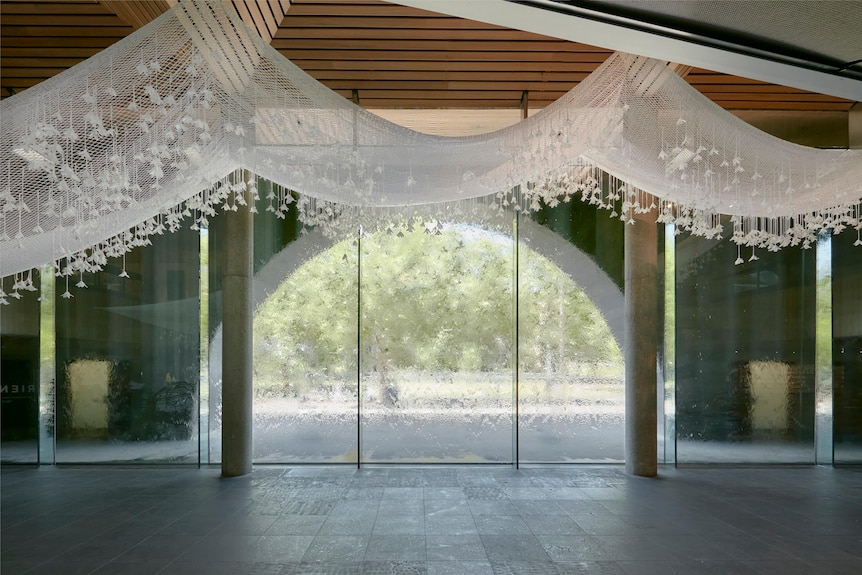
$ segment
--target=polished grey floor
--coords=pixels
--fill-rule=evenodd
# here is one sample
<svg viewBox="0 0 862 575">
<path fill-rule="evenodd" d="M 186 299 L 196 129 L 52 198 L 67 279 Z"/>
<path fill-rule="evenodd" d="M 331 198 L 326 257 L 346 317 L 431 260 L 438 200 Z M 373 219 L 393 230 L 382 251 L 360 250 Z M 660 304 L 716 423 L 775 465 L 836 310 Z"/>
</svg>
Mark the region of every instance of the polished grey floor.
<svg viewBox="0 0 862 575">
<path fill-rule="evenodd" d="M 2 467 L 2 575 L 37 574 L 189 575 L 388 574 L 468 575 L 601 573 L 606 574 L 699 573 L 862 574 L 862 468 L 742 468 L 662 469 L 659 479 L 628 478 L 619 467 L 564 467 L 515 470 L 509 467 L 259 467 L 245 478 L 221 479 L 216 468 Z"/>
</svg>

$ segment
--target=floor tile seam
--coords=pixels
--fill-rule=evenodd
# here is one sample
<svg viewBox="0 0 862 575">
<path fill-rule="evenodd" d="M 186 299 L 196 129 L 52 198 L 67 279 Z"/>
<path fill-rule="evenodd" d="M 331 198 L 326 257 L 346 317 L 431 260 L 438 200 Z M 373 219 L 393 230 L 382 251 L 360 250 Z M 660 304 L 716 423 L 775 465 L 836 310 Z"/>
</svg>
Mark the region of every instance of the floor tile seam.
<svg viewBox="0 0 862 575">
<path fill-rule="evenodd" d="M 114 525 L 110 525 L 105 527 L 100 531 L 94 534 L 92 538 L 96 538 L 113 531 L 117 529 L 123 525 L 132 521 L 136 517 L 140 516 L 144 512 L 141 512 L 121 522 Z"/>
<path fill-rule="evenodd" d="M 47 563 L 49 563 L 59 555 L 55 555 L 55 556 L 36 563 L 20 574 L 22 575 L 26 575 L 31 572 Z M 103 562 L 99 566 L 88 572 L 88 575 L 91 575 L 104 567 L 109 563 L 113 561 L 117 557 Z"/>
<path fill-rule="evenodd" d="M 54 557 L 48 558 L 43 561 L 40 561 L 36 563 L 30 567 L 25 570 L 21 575 L 26 575 L 30 572 L 33 571 L 37 568 L 51 561 L 53 558 L 57 556 L 56 554 Z"/>
<path fill-rule="evenodd" d="M 96 568 L 89 572 L 88 575 L 93 575 L 106 566 L 120 558 L 124 554 L 132 548 L 129 548 L 115 556 L 110 559 L 106 560 Z"/>
<path fill-rule="evenodd" d="M 162 535 L 185 536 L 198 536 L 205 537 L 211 535 L 215 530 L 219 526 L 211 527 L 208 532 L 202 533 L 188 533 L 184 532 L 172 533 L 165 533 L 170 527 L 180 520 L 176 520 L 161 528 L 157 531 L 152 534 L 155 535 Z"/>
<path fill-rule="evenodd" d="M 46 561 L 53 559 L 72 549 L 73 548 L 83 544 L 86 542 L 81 542 L 71 547 L 65 548 L 57 548 L 57 546 L 51 546 L 53 554 L 47 557 Z M 45 534 L 39 537 L 50 535 L 50 534 Z"/>
</svg>

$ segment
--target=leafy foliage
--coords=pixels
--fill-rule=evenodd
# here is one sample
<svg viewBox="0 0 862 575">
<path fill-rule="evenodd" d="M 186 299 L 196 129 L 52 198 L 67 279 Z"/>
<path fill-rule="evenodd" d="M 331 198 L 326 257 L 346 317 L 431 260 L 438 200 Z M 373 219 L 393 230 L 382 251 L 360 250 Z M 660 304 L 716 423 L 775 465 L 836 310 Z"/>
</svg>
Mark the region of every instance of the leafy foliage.
<svg viewBox="0 0 862 575">
<path fill-rule="evenodd" d="M 356 376 L 358 349 L 362 373 L 375 373 L 385 386 L 391 373 L 402 369 L 416 372 L 507 371 L 513 368 L 515 328 L 515 256 L 511 238 L 474 227 L 448 225 L 436 234 L 419 225 L 371 234 L 358 240 L 342 242 L 298 267 L 259 308 L 255 319 L 255 365 L 257 380 L 293 393 L 309 385 L 328 386 L 338 382 L 347 386 Z M 600 313 L 573 281 L 545 257 L 521 245 L 519 256 L 519 365 L 525 371 L 564 374 L 584 363 L 617 360 L 620 352 Z"/>
</svg>

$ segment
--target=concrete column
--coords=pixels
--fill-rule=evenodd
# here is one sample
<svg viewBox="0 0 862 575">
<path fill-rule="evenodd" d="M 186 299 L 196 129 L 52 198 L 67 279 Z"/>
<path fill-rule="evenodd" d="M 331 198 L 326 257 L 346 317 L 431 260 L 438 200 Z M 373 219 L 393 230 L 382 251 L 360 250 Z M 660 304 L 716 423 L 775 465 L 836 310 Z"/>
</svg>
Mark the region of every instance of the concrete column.
<svg viewBox="0 0 862 575">
<path fill-rule="evenodd" d="M 624 260 L 625 321 L 624 344 L 626 407 L 625 432 L 625 467 L 627 473 L 640 476 L 653 477 L 657 475 L 657 343 L 660 335 L 658 319 L 657 261 L 657 227 L 654 213 L 634 215 L 635 225 L 625 225 L 625 251 Z"/>
<path fill-rule="evenodd" d="M 253 215 L 247 207 L 240 205 L 236 212 L 226 212 L 226 232 L 223 289 L 222 417 L 222 475 L 226 477 L 240 476 L 252 472 L 252 434 L 253 412 L 252 362 L 253 228 Z M 244 173 L 247 182 L 250 175 Z"/>
<path fill-rule="evenodd" d="M 862 149 L 862 102 L 855 102 L 850 109 L 848 117 L 848 132 L 849 148 L 854 149 Z"/>
</svg>

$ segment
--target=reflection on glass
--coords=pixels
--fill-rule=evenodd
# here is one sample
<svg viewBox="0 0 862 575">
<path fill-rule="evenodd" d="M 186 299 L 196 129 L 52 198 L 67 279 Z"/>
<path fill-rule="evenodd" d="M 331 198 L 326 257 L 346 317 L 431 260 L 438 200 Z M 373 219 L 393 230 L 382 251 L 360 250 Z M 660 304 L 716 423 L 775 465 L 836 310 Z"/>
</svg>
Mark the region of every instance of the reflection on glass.
<svg viewBox="0 0 862 575">
<path fill-rule="evenodd" d="M 556 233 L 528 218 L 519 221 L 518 310 L 519 416 L 520 462 L 525 463 L 579 462 L 618 462 L 623 460 L 624 366 L 617 338 L 622 332 L 623 294 L 611 278 L 585 253 L 564 236 L 568 227 L 577 228 L 580 222 L 564 220 L 569 215 L 567 206 L 555 212 L 556 221 L 552 225 L 563 234 Z M 616 336 L 606 318 L 610 318 L 617 330 Z M 581 217 L 594 218 L 595 214 L 585 212 Z M 616 229 L 611 227 L 608 231 L 611 238 Z"/>
<path fill-rule="evenodd" d="M 109 262 L 102 272 L 81 277 L 88 287 L 73 290 L 74 298 L 57 300 L 56 307 L 56 432 L 56 461 L 64 462 L 198 462 L 197 423 L 198 419 L 199 335 L 198 234 L 186 228 L 174 234 L 154 237 L 152 246 L 129 253 L 125 259 L 126 278 L 120 278 L 120 262 Z"/>
<path fill-rule="evenodd" d="M 255 219 L 255 455 L 255 462 L 512 462 L 512 434 L 517 410 L 520 462 L 622 461 L 623 370 L 617 342 L 622 331 L 622 224 L 586 205 L 564 204 L 521 218 L 516 229 L 511 214 L 481 223 L 403 219 L 336 243 L 316 233 L 301 234 L 295 215 L 279 220 L 268 216 Z M 220 462 L 221 262 L 225 238 L 216 216 L 205 230 L 155 237 L 153 246 L 126 255 L 127 279 L 120 278 L 119 262 L 110 262 L 103 273 L 83 276 L 89 288 L 73 290 L 74 299 L 61 299 L 49 267 L 40 294 L 30 294 L 3 309 L 1 331 L 2 462 L 116 462 L 195 462 Z M 833 423 L 835 462 L 862 463 L 862 276 L 854 234 L 834 236 L 831 255 L 793 248 L 777 253 L 759 252 L 739 266 L 734 244 L 668 234 L 667 278 L 665 320 L 676 331 L 664 333 L 667 437 L 678 436 L 678 462 L 783 463 L 827 462 L 815 453 L 815 435 Z M 821 369 L 831 356 L 834 385 L 834 421 L 829 415 Z M 830 259 L 833 309 L 831 330 L 826 317 Z M 514 405 L 513 364 L 517 357 L 518 405 Z M 198 438 L 198 417 L 205 432 Z"/>
<path fill-rule="evenodd" d="M 200 458 L 205 459 L 211 464 L 221 463 L 221 414 L 222 406 L 221 383 L 222 336 L 221 332 L 222 312 L 222 287 L 224 252 L 227 239 L 224 230 L 225 216 L 221 213 L 209 219 L 206 229 L 207 246 L 206 251 L 206 281 L 207 287 L 206 310 L 200 310 L 203 316 L 200 323 L 207 323 L 206 340 L 206 360 L 207 365 L 206 376 L 207 389 L 206 396 L 206 429 L 208 452 Z M 202 307 L 205 301 L 201 299 Z"/>
<path fill-rule="evenodd" d="M 199 275 L 199 295 L 200 299 L 199 312 L 199 331 L 200 361 L 198 423 L 200 431 L 199 438 L 199 465 L 209 465 L 210 448 L 209 419 L 210 400 L 209 371 L 209 298 L 210 294 L 209 281 L 209 230 L 203 226 L 199 231 L 199 244 L 200 248 L 199 259 L 200 266 Z"/>
<path fill-rule="evenodd" d="M 12 298 L 11 278 L 7 278 L 0 287 L 8 293 L 10 305 L 0 305 L 2 317 L 0 324 L 0 460 L 5 463 L 36 463 L 38 459 L 38 438 L 39 434 L 38 415 L 39 406 L 40 330 L 40 306 L 37 292 L 20 291 L 21 299 Z"/>
<path fill-rule="evenodd" d="M 310 462 L 353 463 L 357 461 L 356 309 L 357 295 L 357 248 L 355 240 L 345 240 L 331 247 L 320 237 L 312 233 L 297 240 L 271 259 L 255 278 L 257 293 L 267 293 L 266 297 L 256 308 L 254 320 L 254 461 L 259 462 Z"/>
<path fill-rule="evenodd" d="M 362 462 L 510 462 L 512 457 L 512 368 L 514 323 L 513 310 L 513 244 L 510 217 L 495 227 L 420 220 L 391 226 L 388 230 L 363 235 L 361 249 L 361 334 L 360 338 Z"/>
<path fill-rule="evenodd" d="M 832 350 L 833 346 L 832 329 L 832 274 L 831 235 L 823 234 L 817 239 L 816 262 L 816 300 L 815 339 L 816 343 L 815 360 L 815 449 L 816 464 L 831 465 L 833 461 L 833 365 Z"/>
<path fill-rule="evenodd" d="M 683 234 L 676 238 L 676 417 L 677 462 L 783 463 L 812 463 L 814 459 L 814 381 L 815 271 L 814 252 L 795 248 L 773 253 L 762 250 L 750 252 L 748 261 L 736 266 L 737 248 L 732 242 L 708 240 Z"/>
<path fill-rule="evenodd" d="M 40 354 L 39 363 L 39 463 L 44 464 L 55 464 L 55 457 L 56 371 L 56 348 L 55 335 L 56 299 L 54 275 L 54 267 L 49 265 L 42 268 L 40 275 L 39 322 L 40 320 L 39 337 Z"/>
<path fill-rule="evenodd" d="M 860 263 L 862 248 L 854 245 L 858 238 L 851 229 L 832 238 L 833 331 L 834 415 L 833 437 L 835 463 L 862 463 L 862 294 L 862 267 Z"/>
<path fill-rule="evenodd" d="M 676 344 L 676 280 L 675 225 L 666 223 L 663 246 L 664 272 L 662 277 L 663 295 L 660 305 L 663 312 L 663 340 L 661 344 L 661 368 L 663 391 L 659 390 L 658 402 L 660 407 L 659 418 L 659 455 L 664 454 L 663 463 L 668 464 L 676 463 L 676 384 L 675 380 Z"/>
</svg>

